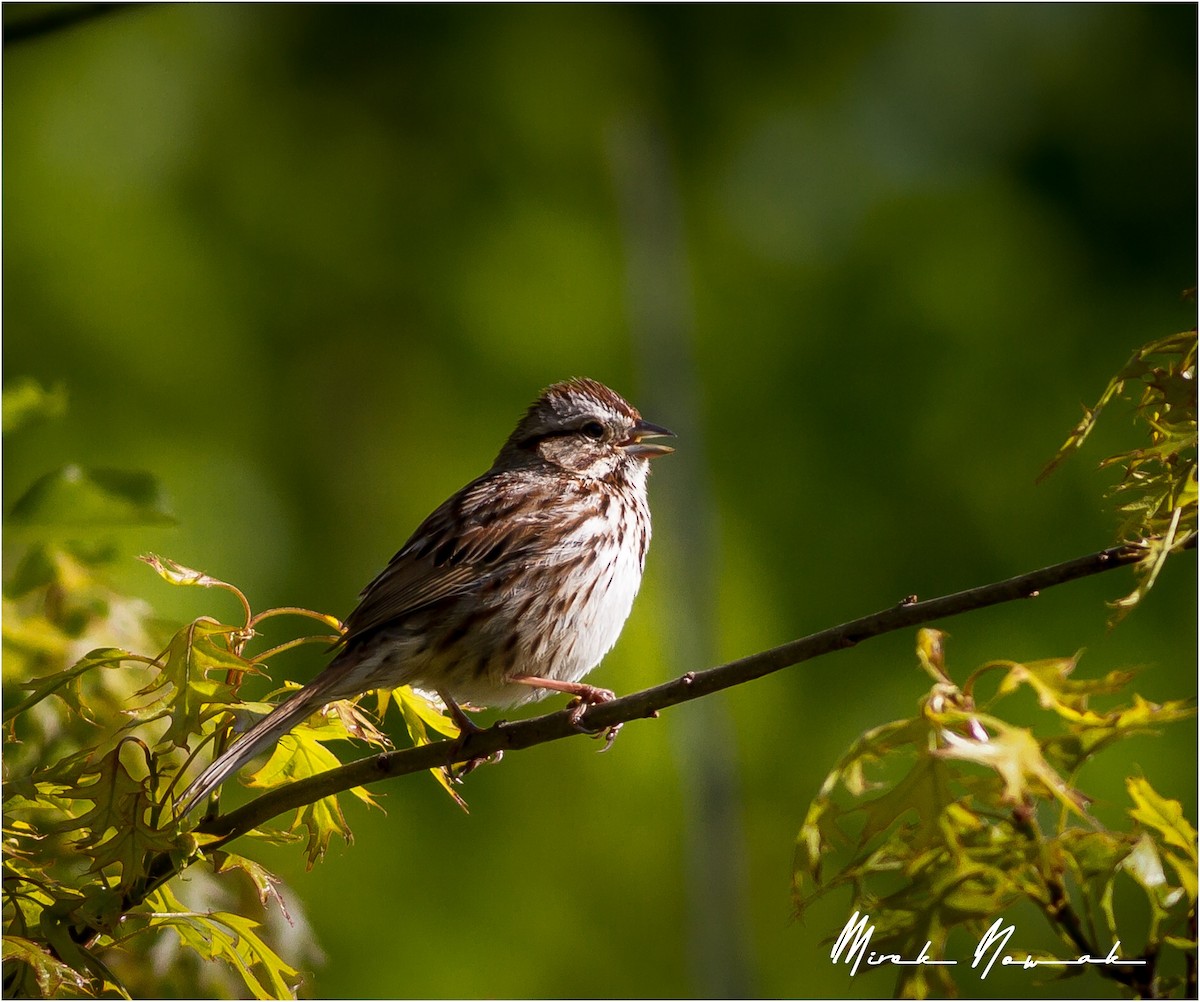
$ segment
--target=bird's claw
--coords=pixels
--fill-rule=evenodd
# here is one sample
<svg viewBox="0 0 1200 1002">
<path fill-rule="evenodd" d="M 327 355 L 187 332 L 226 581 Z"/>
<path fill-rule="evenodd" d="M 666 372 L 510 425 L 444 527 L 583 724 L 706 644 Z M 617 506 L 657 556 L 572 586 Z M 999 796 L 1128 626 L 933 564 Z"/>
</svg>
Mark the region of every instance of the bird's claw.
<svg viewBox="0 0 1200 1002">
<path fill-rule="evenodd" d="M 500 749 L 486 755 L 475 756 L 457 765 L 445 767 L 446 776 L 450 782 L 456 785 L 461 785 L 466 776 L 482 765 L 499 763 L 502 759 L 504 752 Z"/>
<path fill-rule="evenodd" d="M 587 686 L 585 691 L 581 691 L 568 705 L 570 723 L 576 730 L 597 738 L 605 737 L 605 745 L 600 751 L 606 751 L 610 748 L 623 724 L 617 723 L 596 731 L 584 726 L 583 719 L 588 707 L 611 701 L 617 697 L 612 690 L 591 686 Z"/>
<path fill-rule="evenodd" d="M 574 728 L 586 733 L 594 733 L 580 723 L 588 707 L 611 701 L 616 698 L 614 691 L 589 685 L 581 687 L 574 698 L 570 702 L 567 707 L 570 712 L 569 721 Z"/>
<path fill-rule="evenodd" d="M 499 749 L 488 754 L 472 756 L 457 764 L 453 763 L 444 768 L 448 779 L 455 784 L 461 784 L 464 778 L 481 765 L 498 763 L 503 758 L 503 750 Z M 485 729 L 476 724 L 455 704 L 449 703 L 453 708 L 455 720 L 459 727 L 459 732 L 453 751 L 455 757 L 462 752 L 475 735 L 483 733 Z M 502 726 L 504 722 L 500 721 L 495 726 Z"/>
<path fill-rule="evenodd" d="M 598 750 L 598 754 L 608 751 L 612 746 L 619 732 L 623 726 L 623 723 L 616 723 L 599 732 L 596 732 L 592 735 L 597 738 L 603 736 L 605 740 L 604 746 Z"/>
</svg>

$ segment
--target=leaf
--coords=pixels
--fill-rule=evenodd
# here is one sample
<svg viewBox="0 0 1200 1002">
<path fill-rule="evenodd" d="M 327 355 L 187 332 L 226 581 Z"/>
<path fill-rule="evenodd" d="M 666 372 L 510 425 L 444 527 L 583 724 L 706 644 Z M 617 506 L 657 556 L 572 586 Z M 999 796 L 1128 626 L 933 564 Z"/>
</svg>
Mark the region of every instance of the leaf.
<svg viewBox="0 0 1200 1002">
<path fill-rule="evenodd" d="M 190 912 L 164 887 L 157 890 L 150 900 L 155 910 L 150 916 L 151 925 L 156 928 L 171 928 L 179 937 L 184 946 L 194 950 L 207 959 L 224 961 L 236 968 L 254 999 L 292 999 L 296 995 L 287 980 L 296 978 L 298 972 L 284 961 L 257 934 L 260 922 L 228 911 Z"/>
<path fill-rule="evenodd" d="M 918 630 L 917 653 L 919 664 L 935 682 L 950 683 L 950 678 L 946 671 L 944 641 L 948 635 L 942 631 L 930 628 L 922 628 Z"/>
<path fill-rule="evenodd" d="M 403 686 L 388 690 L 380 690 L 389 693 L 400 709 L 410 732 L 410 736 L 416 743 L 419 734 L 424 736 L 426 726 L 447 737 L 458 737 L 459 729 L 447 712 L 439 708 L 430 697 L 410 686 Z M 418 733 L 413 733 L 414 727 Z"/>
<path fill-rule="evenodd" d="M 431 727 L 443 735 L 455 738 L 460 731 L 448 714 L 438 711 L 429 698 L 408 686 L 403 686 L 389 691 L 400 710 L 414 748 L 431 743 L 427 727 Z M 454 787 L 446 768 L 438 767 L 429 771 L 443 789 L 463 811 L 469 813 L 467 802 Z"/>
<path fill-rule="evenodd" d="M 2 426 L 4 435 L 45 420 L 61 417 L 67 410 L 67 393 L 64 385 L 60 383 L 48 389 L 31 377 L 23 376 L 10 381 L 3 391 L 2 408 Z"/>
<path fill-rule="evenodd" d="M 150 553 L 141 555 L 137 558 L 147 564 L 165 580 L 174 585 L 185 586 L 216 587 L 237 590 L 234 586 L 202 572 L 189 568 L 170 559 Z"/>
<path fill-rule="evenodd" d="M 135 695 L 157 697 L 141 707 L 130 711 L 139 722 L 146 723 L 166 717 L 170 723 L 162 738 L 178 748 L 187 748 L 191 734 L 203 734 L 206 721 L 214 710 L 236 702 L 235 685 L 230 679 L 240 680 L 245 674 L 261 674 L 253 663 L 231 652 L 227 645 L 232 637 L 239 635 L 239 628 L 223 625 L 210 620 L 197 620 L 178 631 L 158 661 L 160 668 L 159 676 Z"/>
<path fill-rule="evenodd" d="M 899 869 L 931 843 L 938 833 L 937 820 L 943 807 L 952 799 L 939 774 L 945 767 L 928 755 L 930 729 L 921 717 L 880 726 L 864 734 L 828 774 L 811 806 L 796 841 L 793 895 L 798 912 L 804 911 L 829 885 L 821 875 L 822 858 L 839 845 L 851 842 L 857 847 L 857 855 L 834 881 L 857 880 L 867 871 Z M 840 789 L 859 799 L 880 785 L 866 780 L 866 770 L 876 763 L 903 760 L 908 767 L 902 778 L 881 796 L 845 810 L 834 798 Z M 858 836 L 851 837 L 847 824 L 859 824 Z M 917 761 L 908 764 L 914 753 Z"/>
<path fill-rule="evenodd" d="M 362 708 L 353 699 L 334 700 L 325 707 L 325 721 L 336 721 L 343 733 L 335 736 L 359 740 L 378 748 L 385 750 L 391 749 L 392 744 L 388 736 L 379 729 Z"/>
<path fill-rule="evenodd" d="M 86 754 L 80 756 L 81 766 L 77 775 L 77 782 L 69 789 L 64 791 L 64 796 L 71 801 L 85 800 L 95 805 L 82 816 L 67 818 L 49 827 L 50 832 L 69 832 L 84 828 L 90 831 L 94 842 L 98 842 L 107 831 L 125 823 L 123 803 L 131 796 L 142 792 L 144 780 L 135 779 L 120 760 L 121 747 L 117 747 L 94 763 Z M 85 781 L 91 776 L 95 777 L 90 783 Z"/>
<path fill-rule="evenodd" d="M 91 950 L 76 943 L 70 934 L 70 930 L 60 915 L 47 910 L 42 917 L 40 931 L 47 942 L 64 962 L 78 972 L 87 972 L 93 984 L 98 984 L 102 990 L 113 991 L 123 998 L 128 999 L 129 995 L 118 980 Z M 98 994 L 90 984 L 88 994 Z"/>
<path fill-rule="evenodd" d="M 1163 852 L 1164 858 L 1169 862 L 1179 878 L 1179 884 L 1194 908 L 1199 893 L 1197 867 L 1193 846 L 1193 852 L 1189 858 L 1182 858 L 1175 853 Z"/>
<path fill-rule="evenodd" d="M 952 804 L 947 773 L 944 764 L 931 755 L 920 755 L 910 771 L 882 795 L 867 802 L 860 808 L 865 813 L 865 820 L 858 844 L 865 845 L 868 840 L 883 832 L 907 816 L 912 816 L 912 823 L 905 827 L 906 839 L 911 850 L 916 854 L 933 843 L 937 837 L 939 817 L 944 809 Z"/>
<path fill-rule="evenodd" d="M 16 501 L 9 515 L 9 523 L 18 527 L 48 527 L 61 529 L 94 531 L 98 529 L 174 525 L 175 521 L 159 482 L 148 473 L 105 468 L 85 468 L 72 464 L 42 476 Z"/>
<path fill-rule="evenodd" d="M 1145 438 L 1140 446 L 1103 459 L 1101 466 L 1119 465 L 1125 470 L 1122 479 L 1107 493 L 1124 517 L 1117 538 L 1137 541 L 1146 548 L 1146 555 L 1135 567 L 1137 583 L 1132 592 L 1112 605 L 1115 610 L 1112 622 L 1117 622 L 1140 602 L 1151 589 L 1167 557 L 1195 540 L 1197 529 L 1197 497 L 1196 330 L 1168 336 L 1139 348 L 1108 384 L 1095 407 L 1085 411 L 1085 416 L 1038 479 L 1044 478 L 1088 437 L 1102 409 L 1118 396 L 1132 403 Z"/>
<path fill-rule="evenodd" d="M 1120 870 L 1120 865 L 1132 848 L 1132 839 L 1128 834 L 1119 832 L 1089 831 L 1068 828 L 1056 839 L 1065 864 L 1079 885 L 1091 911 L 1098 911 L 1105 921 L 1104 938 L 1111 942 L 1118 938 L 1117 925 L 1113 907 L 1114 881 Z"/>
<path fill-rule="evenodd" d="M 1181 888 L 1173 887 L 1167 879 L 1159 852 L 1148 834 L 1143 834 L 1120 865 L 1145 892 L 1151 906 L 1151 927 L 1148 942 L 1157 940 L 1159 927 L 1166 918 L 1169 910 L 1185 896 Z"/>
<path fill-rule="evenodd" d="M 1117 708 L 1105 714 L 1090 714 L 1073 723 L 1068 734 L 1049 738 L 1043 744 L 1043 750 L 1048 759 L 1053 759 L 1070 771 L 1076 769 L 1088 758 L 1115 741 L 1141 733 L 1154 733 L 1159 726 L 1192 718 L 1196 711 L 1190 700 L 1167 701 L 1161 704 L 1151 702 L 1134 693 L 1132 705 Z"/>
<path fill-rule="evenodd" d="M 223 589 L 235 595 L 239 601 L 246 617 L 246 625 L 243 631 L 243 641 L 253 635 L 253 616 L 249 601 L 243 592 L 235 586 L 205 573 L 182 565 L 172 560 L 151 553 L 140 555 L 138 559 L 149 565 L 166 581 L 176 586 L 194 586 Z"/>
<path fill-rule="evenodd" d="M 986 740 L 963 737 L 947 728 L 939 735 L 945 744 L 934 752 L 941 757 L 974 762 L 995 771 L 1003 783 L 1002 800 L 1011 805 L 1021 805 L 1038 791 L 1032 787 L 1049 792 L 1070 810 L 1083 816 L 1087 800 L 1063 780 L 1044 758 L 1038 741 L 1029 730 L 1008 724 L 994 717 L 981 715 L 976 718 L 993 732 Z"/>
<path fill-rule="evenodd" d="M 55 694 L 65 686 L 75 686 L 80 676 L 91 669 L 99 667 L 115 667 L 136 656 L 115 648 L 104 648 L 92 651 L 66 670 L 39 678 L 32 679 L 23 686 L 34 690 L 27 698 L 4 710 L 3 722 L 7 723 L 20 714 L 28 710 L 50 695 Z M 76 688 L 75 698 L 64 700 L 88 720 L 87 710 Z"/>
<path fill-rule="evenodd" d="M 877 929 L 870 946 L 876 956 L 918 957 L 928 941 L 932 958 L 940 956 L 950 931 L 961 926 L 977 940 L 996 917 L 1022 901 L 1034 905 L 1074 948 L 1078 936 L 1115 943 L 1114 887 L 1119 874 L 1131 875 L 1151 899 L 1152 945 L 1166 941 L 1157 932 L 1168 920 L 1185 929 L 1184 905 L 1195 901 L 1196 865 L 1179 843 L 1194 844 L 1195 835 L 1178 806 L 1139 785 L 1135 811 L 1149 831 L 1143 835 L 1103 831 L 1085 813 L 1088 802 L 1052 764 L 1073 755 L 1073 768 L 1084 760 L 1078 753 L 1193 713 L 1188 703 L 1152 704 L 1134 695 L 1130 704 L 1101 712 L 1088 705 L 1091 696 L 1116 694 L 1134 675 L 1116 671 L 1095 680 L 1074 677 L 1078 656 L 1030 662 L 993 661 L 974 671 L 960 691 L 947 665 L 944 634 L 926 630 L 918 635 L 917 658 L 934 681 L 915 718 L 895 721 L 865 733 L 837 763 L 810 804 L 796 841 L 792 892 L 798 915 L 831 890 L 847 887 L 854 895 L 849 911 L 866 912 Z M 982 674 L 1004 672 L 994 704 L 1027 687 L 1037 693 L 1043 717 L 1068 733 L 1039 740 L 1035 732 L 975 708 L 972 690 Z M 895 991 L 899 997 L 921 997 L 936 989 L 949 993 L 955 988 L 940 968 L 901 967 Z M 1059 817 L 1055 831 L 1046 830 L 1051 815 Z M 1033 953 L 1006 945 L 1008 954 Z M 1164 839 L 1165 848 L 1157 847 L 1150 833 Z"/>
<path fill-rule="evenodd" d="M 277 887 L 281 880 L 260 864 L 243 856 L 231 853 L 226 850 L 216 850 L 210 857 L 215 873 L 226 873 L 237 870 L 245 874 L 253 884 L 261 904 L 265 907 L 269 900 L 274 900 L 290 925 L 292 920 Z"/>
<path fill-rule="evenodd" d="M 1147 360 L 1156 355 L 1182 356 L 1177 371 L 1181 377 L 1177 399 L 1182 402 L 1194 401 L 1194 384 L 1196 331 L 1184 331 L 1152 342 L 1136 350 L 1118 373 L 1111 379 L 1094 408 L 1084 407 L 1084 417 L 1072 431 L 1059 451 L 1037 478 L 1039 482 L 1046 477 L 1072 452 L 1080 447 L 1093 429 L 1100 413 L 1113 399 L 1124 391 L 1126 382 L 1155 374 Z M 1192 386 L 1188 388 L 1185 380 L 1189 371 L 1192 375 Z M 1163 380 L 1159 377 L 1160 389 Z"/>
<path fill-rule="evenodd" d="M 38 994 L 44 998 L 64 997 L 64 989 L 70 989 L 82 995 L 94 996 L 91 980 L 87 975 L 52 956 L 48 950 L 32 940 L 19 936 L 5 935 L 3 939 L 3 959 L 6 964 L 11 961 L 23 963 L 29 967 L 36 981 Z"/>
<path fill-rule="evenodd" d="M 247 985 L 258 999 L 275 999 L 296 997 L 284 979 L 296 977 L 297 971 L 281 959 L 255 932 L 258 923 L 234 913 L 220 912 L 212 914 L 210 921 L 215 930 L 217 923 L 230 928 L 232 935 L 222 939 L 225 956 L 240 970 Z M 262 983 L 252 970 L 256 966 L 262 966 L 266 975 L 266 986 Z"/>
<path fill-rule="evenodd" d="M 1183 850 L 1194 864 L 1197 859 L 1197 832 L 1185 818 L 1180 802 L 1164 798 L 1157 794 L 1146 780 L 1130 776 L 1126 781 L 1127 789 L 1136 806 L 1128 813 L 1137 821 L 1160 834 L 1167 845 Z"/>
<path fill-rule="evenodd" d="M 80 817 L 69 817 L 49 826 L 48 831 L 60 833 L 85 830 L 86 834 L 76 841 L 75 846 L 94 860 L 88 872 L 99 872 L 112 865 L 121 866 L 121 888 L 129 888 L 145 874 L 146 859 L 150 854 L 165 853 L 181 848 L 180 839 L 168 830 L 158 830 L 148 820 L 153 806 L 147 781 L 134 778 L 120 760 L 123 742 L 81 774 L 79 787 L 65 792 L 67 799 L 90 801 L 94 806 Z M 96 777 L 93 782 L 84 786 L 81 781 L 92 772 Z"/>
<path fill-rule="evenodd" d="M 1132 592 L 1120 599 L 1108 603 L 1110 607 L 1116 610 L 1110 625 L 1117 623 L 1142 600 L 1154 585 L 1162 568 L 1175 546 L 1182 509 L 1175 509 L 1172 515 L 1171 521 L 1165 530 L 1165 536 L 1158 538 L 1147 538 L 1142 541 L 1146 554 L 1134 566 L 1138 582 Z"/>
<path fill-rule="evenodd" d="M 1078 666 L 1082 651 L 1068 658 L 1051 658 L 1027 663 L 1009 662 L 993 662 L 992 666 L 1007 667 L 1008 671 L 999 688 L 999 696 L 1008 695 L 1022 685 L 1027 685 L 1036 692 L 1041 706 L 1071 720 L 1104 720 L 1103 716 L 1097 714 L 1087 717 L 1089 696 L 1110 695 L 1121 691 L 1134 677 L 1134 672 L 1114 671 L 1099 679 L 1078 679 L 1071 677 Z"/>
<path fill-rule="evenodd" d="M 340 766 L 340 762 L 334 754 L 317 741 L 312 729 L 301 726 L 281 738 L 267 763 L 247 780 L 248 787 L 269 788 L 303 779 Z M 333 835 L 338 834 L 348 843 L 353 841 L 352 831 L 345 820 L 336 796 L 328 796 L 299 808 L 291 829 L 303 826 L 308 830 L 307 856 L 310 869 L 323 856 Z"/>
<path fill-rule="evenodd" d="M 317 740 L 315 732 L 320 729 L 300 726 L 280 738 L 267 762 L 246 780 L 246 786 L 268 789 L 311 777 L 340 766 L 340 760 Z"/>
</svg>

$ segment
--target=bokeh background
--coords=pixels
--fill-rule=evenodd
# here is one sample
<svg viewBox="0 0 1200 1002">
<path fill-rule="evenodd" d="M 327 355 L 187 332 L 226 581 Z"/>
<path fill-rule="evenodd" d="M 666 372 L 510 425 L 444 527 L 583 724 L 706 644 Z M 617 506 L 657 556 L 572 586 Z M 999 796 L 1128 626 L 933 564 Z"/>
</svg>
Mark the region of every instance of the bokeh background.
<svg viewBox="0 0 1200 1002">
<path fill-rule="evenodd" d="M 35 38 L 7 37 L 4 58 L 4 372 L 66 386 L 69 414 L 4 443 L 5 510 L 38 474 L 68 462 L 151 470 L 165 483 L 180 525 L 137 535 L 113 577 L 169 618 L 235 614 L 218 595 L 167 587 L 131 557 L 150 548 L 240 585 L 258 607 L 300 605 L 341 614 L 431 507 L 486 467 L 522 410 L 544 384 L 576 374 L 605 380 L 679 435 L 678 454 L 657 464 L 651 487 L 657 527 L 643 591 L 621 642 L 593 679 L 622 692 L 773 645 L 919 594 L 928 598 L 1107 546 L 1116 528 L 1095 461 L 1132 443 L 1128 414 L 1113 414 L 1083 455 L 1039 487 L 1033 477 L 1135 346 L 1193 324 L 1196 262 L 1196 10 L 1193 5 L 639 6 L 181 5 L 123 9 Z M 607 756 L 582 738 L 516 754 L 468 779 L 466 816 L 423 776 L 380 787 L 386 814 L 347 807 L 357 837 L 308 873 L 296 848 L 270 854 L 325 955 L 306 959 L 313 997 L 448 997 L 753 995 L 859 997 L 890 993 L 890 978 L 835 971 L 822 944 L 849 917 L 840 898 L 793 922 L 789 894 L 792 841 L 825 772 L 861 730 L 912 712 L 927 683 L 915 667 L 913 636 L 897 634 L 628 727 Z M 1157 700 L 1196 694 L 1194 561 L 1170 564 L 1148 602 L 1113 632 L 1104 605 L 1131 585 L 1111 574 L 947 624 L 959 677 L 987 658 L 1048 658 L 1086 648 L 1081 672 L 1142 665 L 1139 691 Z M 1121 820 L 1124 775 L 1141 772 L 1196 816 L 1196 735 L 1187 728 L 1115 748 L 1084 777 L 1101 816 Z M 1048 987 L 1021 973 L 963 984 L 966 994 L 1113 995 L 1094 977 Z M 321 665 L 317 654 L 278 658 L 277 677 L 309 678 Z M 5 5 L 6 29 L 47 14 L 48 5 Z M 1033 913 L 1013 915 L 1027 941 L 1049 943 Z"/>
</svg>

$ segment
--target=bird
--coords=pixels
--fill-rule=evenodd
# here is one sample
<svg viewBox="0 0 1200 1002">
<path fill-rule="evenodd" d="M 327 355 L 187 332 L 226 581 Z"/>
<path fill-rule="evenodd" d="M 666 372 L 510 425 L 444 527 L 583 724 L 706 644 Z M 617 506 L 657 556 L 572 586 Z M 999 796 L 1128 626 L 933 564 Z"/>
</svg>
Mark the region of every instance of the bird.
<svg viewBox="0 0 1200 1002">
<path fill-rule="evenodd" d="M 461 707 L 516 707 L 559 692 L 573 696 L 571 720 L 577 727 L 588 706 L 614 699 L 613 692 L 580 681 L 608 654 L 620 635 L 640 585 L 651 534 L 647 489 L 650 460 L 675 451 L 658 440 L 675 434 L 646 420 L 618 393 L 592 378 L 575 378 L 547 386 L 527 410 L 487 470 L 437 507 L 363 591 L 347 619 L 333 659 L 321 673 L 238 737 L 203 770 L 178 799 L 180 816 L 205 799 L 251 758 L 328 703 L 379 688 L 409 685 L 438 694 L 463 734 L 478 729 Z"/>
</svg>

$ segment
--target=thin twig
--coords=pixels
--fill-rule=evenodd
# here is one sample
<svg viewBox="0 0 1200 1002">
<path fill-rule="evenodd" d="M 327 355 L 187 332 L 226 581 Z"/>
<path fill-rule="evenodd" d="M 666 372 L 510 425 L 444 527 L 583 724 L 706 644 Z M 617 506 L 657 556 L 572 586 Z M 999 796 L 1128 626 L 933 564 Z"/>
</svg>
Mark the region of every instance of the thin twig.
<svg viewBox="0 0 1200 1002">
<path fill-rule="evenodd" d="M 654 716 L 661 709 L 735 686 L 876 636 L 1012 600 L 1035 597 L 1049 587 L 1138 562 L 1146 553 L 1145 546 L 1121 545 L 1005 580 L 924 602 L 908 599 L 889 609 L 702 672 L 689 672 L 670 682 L 589 708 L 583 720 L 596 733 L 630 720 Z M 501 722 L 460 741 L 449 740 L 372 756 L 268 792 L 228 814 L 201 820 L 194 832 L 217 837 L 203 846 L 203 852 L 211 852 L 282 813 L 356 787 L 404 774 L 436 768 L 578 735 L 580 731 L 570 721 L 570 712 L 565 710 L 515 723 Z M 145 876 L 126 894 L 116 915 L 121 916 L 140 904 L 154 891 L 201 857 L 201 852 L 188 858 L 161 852 L 150 860 Z M 87 946 L 106 930 L 90 925 L 71 928 L 72 939 Z M 1195 549 L 1195 534 L 1175 549 Z"/>
<path fill-rule="evenodd" d="M 911 601 L 705 671 L 689 672 L 672 681 L 588 708 L 583 722 L 595 733 L 634 719 L 656 716 L 657 711 L 753 680 L 833 651 L 850 648 L 867 639 L 1004 602 L 1033 597 L 1046 588 L 1138 562 L 1146 552 L 1142 546 L 1122 545 L 994 583 L 926 601 Z M 565 710 L 513 723 L 502 722 L 470 736 L 461 743 L 451 740 L 366 757 L 336 769 L 274 789 L 227 814 L 203 820 L 196 831 L 218 837 L 205 848 L 211 851 L 255 828 L 279 814 L 356 787 L 407 774 L 575 736 L 579 734 Z M 1194 537 L 1185 546 L 1194 549 Z"/>
</svg>

